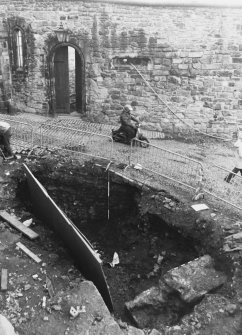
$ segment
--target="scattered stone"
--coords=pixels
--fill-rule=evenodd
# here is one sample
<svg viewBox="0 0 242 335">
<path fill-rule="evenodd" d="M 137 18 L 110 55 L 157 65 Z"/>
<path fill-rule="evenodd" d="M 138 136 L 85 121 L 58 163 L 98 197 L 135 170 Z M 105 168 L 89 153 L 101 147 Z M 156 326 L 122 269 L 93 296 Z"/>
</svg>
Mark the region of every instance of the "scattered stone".
<svg viewBox="0 0 242 335">
<path fill-rule="evenodd" d="M 31 285 L 27 284 L 25 285 L 24 286 L 24 291 L 28 291 L 31 287 Z"/>
<path fill-rule="evenodd" d="M 165 333 L 170 335 L 191 334 L 232 334 L 230 335 L 240 334 L 241 328 L 241 317 L 240 313 L 234 314 L 232 318 L 228 313 L 221 313 L 220 310 L 224 311 L 227 306 L 231 304 L 229 300 L 217 294 L 207 295 L 200 303 L 196 305 L 193 312 L 188 315 L 184 316 L 178 326 L 167 327 Z"/>
<path fill-rule="evenodd" d="M 72 306 L 71 305 L 70 311 L 71 312 L 69 312 L 72 318 L 76 318 L 80 313 L 85 313 L 86 311 L 85 305 L 84 307 L 83 305 L 81 309 L 80 306 L 78 306 L 75 308 Z"/>
<path fill-rule="evenodd" d="M 130 326 L 127 328 L 127 332 L 125 332 L 125 334 L 130 335 L 145 335 L 144 331 L 143 331 L 140 329 L 136 328 L 132 326 Z"/>
<path fill-rule="evenodd" d="M 61 306 L 59 305 L 52 305 L 52 307 L 51 308 L 56 311 L 60 311 L 61 310 Z"/>
<path fill-rule="evenodd" d="M 120 328 L 125 329 L 127 330 L 129 326 L 128 325 L 125 321 L 124 323 L 121 319 L 118 319 L 117 322 L 120 327 Z"/>
<path fill-rule="evenodd" d="M 7 319 L 6 317 L 0 314 L 0 334 L 3 335 L 16 335 L 15 330 L 14 332 L 14 327 L 12 325 Z"/>
<path fill-rule="evenodd" d="M 134 169 L 138 170 L 142 170 L 142 165 L 138 163 L 133 166 L 134 168 Z"/>
<path fill-rule="evenodd" d="M 42 308 L 45 309 L 46 307 L 46 296 L 43 296 L 42 301 Z"/>
<path fill-rule="evenodd" d="M 118 252 L 114 252 L 112 263 L 111 261 L 109 264 L 111 267 L 115 267 L 115 265 L 118 265 L 120 261 L 119 262 L 119 257 L 117 253 Z"/>
<path fill-rule="evenodd" d="M 234 304 L 228 304 L 225 309 L 225 310 L 228 314 L 232 315 L 236 312 L 237 308 L 238 307 Z"/>
<path fill-rule="evenodd" d="M 76 322 L 71 322 L 68 326 L 71 334 L 85 334 L 89 332 L 91 334 L 120 335 L 124 335 L 123 331 L 122 331 L 117 323 L 113 318 L 103 300 L 100 294 L 92 282 L 87 281 L 83 281 L 76 287 L 72 289 L 67 292 L 56 292 L 56 302 L 60 296 L 62 299 L 62 305 L 65 306 L 65 310 L 69 310 L 73 306 L 76 310 L 76 306 L 85 306 L 85 312 L 80 313 L 78 317 L 73 320 Z M 96 322 L 93 326 L 93 317 L 98 315 L 103 317 L 102 322 Z M 48 334 L 49 329 L 43 325 L 41 325 L 42 334 Z M 60 322 L 59 317 L 57 320 L 56 318 L 57 326 Z M 31 320 L 34 327 L 35 325 L 35 320 Z M 52 317 L 57 313 L 53 313 Z"/>
<path fill-rule="evenodd" d="M 186 305 L 174 292 L 171 288 L 164 283 L 160 281 L 160 285 L 156 287 L 152 287 L 149 289 L 136 296 L 134 300 L 125 303 L 125 306 L 136 324 L 140 328 L 150 328 L 163 329 L 164 326 L 174 322 L 178 321 L 181 311 L 183 311 Z"/>
<path fill-rule="evenodd" d="M 49 258 L 54 261 L 58 259 L 59 257 L 57 254 L 53 253 L 52 253 L 48 255 Z"/>
<path fill-rule="evenodd" d="M 33 223 L 33 219 L 31 217 L 30 219 L 23 221 L 23 223 L 26 227 L 30 227 Z"/>
<path fill-rule="evenodd" d="M 147 278 L 150 278 L 155 276 L 155 274 L 156 276 L 159 270 L 160 270 L 161 264 L 164 258 L 163 256 L 159 255 L 158 254 L 157 261 L 154 265 L 153 270 L 146 275 Z"/>
<path fill-rule="evenodd" d="M 103 317 L 101 315 L 97 315 L 96 317 L 95 315 L 95 321 L 100 322 L 102 321 Z"/>
<path fill-rule="evenodd" d="M 54 289 L 51 281 L 49 277 L 47 275 L 46 277 L 46 287 L 48 291 L 50 298 L 51 298 L 53 297 L 55 293 L 54 294 Z"/>
<path fill-rule="evenodd" d="M 200 211 L 209 209 L 209 207 L 205 204 L 197 204 L 190 206 L 196 211 Z"/>
<path fill-rule="evenodd" d="M 163 277 L 166 284 L 170 287 L 179 292 L 182 299 L 186 302 L 191 302 L 203 296 L 213 289 L 218 287 L 225 283 L 226 277 L 223 273 L 215 270 L 213 259 L 208 255 L 206 255 L 201 257 L 180 266 L 169 271 Z"/>
<path fill-rule="evenodd" d="M 154 329 L 148 334 L 151 335 L 162 335 L 162 333 L 155 329 Z"/>
<path fill-rule="evenodd" d="M 225 238 L 225 243 L 223 247 L 223 249 L 225 252 L 238 251 L 242 250 L 242 231 L 235 233 L 226 237 Z"/>
</svg>

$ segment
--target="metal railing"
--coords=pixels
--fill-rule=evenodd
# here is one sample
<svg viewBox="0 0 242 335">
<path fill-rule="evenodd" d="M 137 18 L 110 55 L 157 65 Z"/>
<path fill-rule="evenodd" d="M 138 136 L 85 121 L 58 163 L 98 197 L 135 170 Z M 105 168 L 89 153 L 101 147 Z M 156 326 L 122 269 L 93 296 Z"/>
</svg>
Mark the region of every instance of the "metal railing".
<svg viewBox="0 0 242 335">
<path fill-rule="evenodd" d="M 73 154 L 78 155 L 82 155 L 101 158 L 106 160 L 111 161 L 112 157 L 113 149 L 113 139 L 109 136 L 97 133 L 85 131 L 73 128 L 58 126 L 51 124 L 42 124 L 40 127 L 40 145 L 42 148 L 49 147 L 67 151 Z"/>
<path fill-rule="evenodd" d="M 174 182 L 194 190 L 196 192 L 199 185 L 201 172 L 203 169 L 202 163 L 177 153 L 167 150 L 167 149 L 150 144 L 146 148 L 141 146 L 145 146 L 148 144 L 136 139 L 131 142 L 129 161 L 129 165 L 140 171 L 144 171 L 161 176 Z"/>
<path fill-rule="evenodd" d="M 0 117 L 0 121 L 3 121 L 9 123 L 11 127 L 11 134 L 12 132 L 11 141 L 13 148 L 14 146 L 14 151 L 18 152 L 19 151 L 25 149 L 32 149 L 34 144 L 34 132 L 33 127 L 31 124 L 13 120 L 13 119 L 2 117 Z"/>
<path fill-rule="evenodd" d="M 17 121 L 11 118 L 0 116 L 0 120 L 7 122 L 11 125 L 12 133 L 12 145 L 15 152 L 21 151 L 23 149 L 32 149 L 34 145 L 56 149 L 60 152 L 65 151 L 72 155 L 87 157 L 95 157 L 104 159 L 109 162 L 113 161 L 127 164 L 129 168 L 125 172 L 126 176 L 129 176 L 139 182 L 144 183 L 154 180 L 160 181 L 160 177 L 170 181 L 170 182 L 182 185 L 193 191 L 194 197 L 198 193 L 204 193 L 232 206 L 240 210 L 242 209 L 242 176 L 234 174 L 234 177 L 229 184 L 223 179 L 231 172 L 227 169 L 216 165 L 203 164 L 186 156 L 179 154 L 158 146 L 150 144 L 145 148 L 142 147 L 143 142 L 136 139 L 131 142 L 130 149 L 122 150 L 122 157 L 114 153 L 113 143 L 113 139 L 106 134 L 95 132 L 87 131 L 88 127 L 83 129 L 60 126 L 51 122 L 42 123 L 39 128 L 26 122 Z"/>
<path fill-rule="evenodd" d="M 203 191 L 208 194 L 220 200 L 241 210 L 242 208 L 242 177 L 234 173 L 229 170 L 222 167 L 214 164 L 204 166 L 204 179 L 202 183 Z M 226 177 L 231 173 L 232 177 L 230 182 L 226 182 Z"/>
</svg>

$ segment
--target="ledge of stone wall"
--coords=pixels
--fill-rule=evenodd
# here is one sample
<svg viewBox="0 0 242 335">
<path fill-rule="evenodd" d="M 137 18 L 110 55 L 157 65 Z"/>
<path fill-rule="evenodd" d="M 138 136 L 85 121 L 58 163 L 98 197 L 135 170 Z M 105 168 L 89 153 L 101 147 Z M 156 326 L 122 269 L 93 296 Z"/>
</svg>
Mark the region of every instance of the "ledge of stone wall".
<svg viewBox="0 0 242 335">
<path fill-rule="evenodd" d="M 221 0 L 212 0 L 214 1 L 208 0 L 162 0 L 164 1 L 158 0 L 90 0 L 93 2 L 98 2 L 114 4 L 132 5 L 141 6 L 156 6 L 163 7 L 161 6 L 188 7 L 225 7 L 242 8 L 242 3 L 239 3 L 239 0 L 230 0 L 229 3 L 226 3 Z"/>
</svg>

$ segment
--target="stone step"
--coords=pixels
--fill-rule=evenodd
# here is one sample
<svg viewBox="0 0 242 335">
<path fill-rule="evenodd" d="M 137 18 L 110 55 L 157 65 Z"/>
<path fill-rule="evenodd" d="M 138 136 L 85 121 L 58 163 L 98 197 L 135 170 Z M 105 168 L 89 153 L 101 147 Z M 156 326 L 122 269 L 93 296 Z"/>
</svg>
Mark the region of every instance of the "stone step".
<svg viewBox="0 0 242 335">
<path fill-rule="evenodd" d="M 225 275 L 221 272 L 215 270 L 214 266 L 214 262 L 212 258 L 208 254 L 180 266 L 169 271 L 164 275 L 163 279 L 166 284 L 170 287 L 179 292 L 181 297 L 185 302 L 189 303 L 202 297 L 210 291 L 220 286 L 225 283 L 227 279 Z"/>
</svg>

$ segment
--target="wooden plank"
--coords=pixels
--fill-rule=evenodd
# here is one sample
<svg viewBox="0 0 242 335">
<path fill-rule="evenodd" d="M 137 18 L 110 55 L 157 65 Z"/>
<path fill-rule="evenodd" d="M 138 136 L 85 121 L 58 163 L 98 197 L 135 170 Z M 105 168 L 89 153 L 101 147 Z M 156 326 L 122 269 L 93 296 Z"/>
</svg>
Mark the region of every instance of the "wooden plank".
<svg viewBox="0 0 242 335">
<path fill-rule="evenodd" d="M 2 269 L 1 274 L 1 289 L 2 291 L 6 291 L 7 290 L 8 282 L 8 270 L 6 269 Z"/>
<path fill-rule="evenodd" d="M 7 222 L 16 229 L 32 240 L 38 238 L 39 236 L 38 234 L 31 229 L 27 227 L 22 223 L 15 217 L 3 210 L 4 211 L 0 211 L 0 214 L 1 218 Z"/>
<path fill-rule="evenodd" d="M 102 267 L 102 263 L 100 259 L 90 243 L 87 239 L 67 217 L 63 211 L 57 206 L 37 179 L 33 175 L 27 166 L 23 164 L 27 177 L 30 195 L 35 212 L 44 222 L 50 224 L 66 245 L 75 258 L 75 260 L 83 275 L 90 280 L 92 280 L 102 296 L 111 313 L 113 311 L 113 307 L 112 300 L 106 280 Z"/>
<path fill-rule="evenodd" d="M 20 242 L 18 242 L 15 244 L 31 258 L 38 263 L 42 262 L 41 261 L 41 259 L 37 256 L 25 246 Z"/>
</svg>

